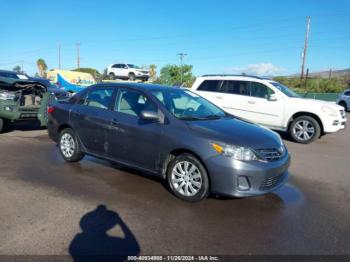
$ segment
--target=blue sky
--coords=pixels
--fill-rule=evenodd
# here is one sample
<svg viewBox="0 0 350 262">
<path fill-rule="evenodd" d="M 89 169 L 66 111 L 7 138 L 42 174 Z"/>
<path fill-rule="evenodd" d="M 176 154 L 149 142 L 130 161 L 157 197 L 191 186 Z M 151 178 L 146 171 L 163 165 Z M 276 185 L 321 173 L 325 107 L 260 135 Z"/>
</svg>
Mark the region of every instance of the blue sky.
<svg viewBox="0 0 350 262">
<path fill-rule="evenodd" d="M 81 43 L 81 67 L 93 67 L 101 71 L 111 63 L 122 61 L 143 65 L 156 64 L 159 69 L 166 64 L 179 64 L 177 53 L 184 52 L 188 54 L 184 61 L 194 66 L 194 73 L 198 75 L 212 73 L 239 73 L 243 71 L 254 74 L 272 75 L 299 73 L 300 69 L 301 54 L 304 43 L 306 16 L 311 15 L 311 28 L 307 66 L 311 71 L 350 68 L 350 0 L 312 0 L 298 1 L 288 0 L 280 1 L 266 0 L 262 1 L 210 0 L 150 0 L 116 1 L 92 0 L 70 1 L 13 0 L 1 2 L 1 14 L 0 68 L 11 69 L 18 64 L 24 66 L 24 70 L 31 74 L 36 73 L 35 61 L 39 58 L 44 58 L 50 68 L 58 68 L 58 43 L 61 43 L 62 69 L 76 69 L 76 43 Z"/>
</svg>

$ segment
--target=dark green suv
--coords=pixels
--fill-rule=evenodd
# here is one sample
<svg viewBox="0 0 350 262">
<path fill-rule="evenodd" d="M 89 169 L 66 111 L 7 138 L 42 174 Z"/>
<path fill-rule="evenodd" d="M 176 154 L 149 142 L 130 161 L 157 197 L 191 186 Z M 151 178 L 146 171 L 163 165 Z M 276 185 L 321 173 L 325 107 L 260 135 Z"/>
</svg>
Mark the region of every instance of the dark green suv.
<svg viewBox="0 0 350 262">
<path fill-rule="evenodd" d="M 10 124 L 19 121 L 40 121 L 41 126 L 47 126 L 47 110 L 48 104 L 52 103 L 55 99 L 54 95 L 48 92 L 46 87 L 42 84 L 38 82 L 4 77 L 0 77 L 0 133 Z"/>
</svg>

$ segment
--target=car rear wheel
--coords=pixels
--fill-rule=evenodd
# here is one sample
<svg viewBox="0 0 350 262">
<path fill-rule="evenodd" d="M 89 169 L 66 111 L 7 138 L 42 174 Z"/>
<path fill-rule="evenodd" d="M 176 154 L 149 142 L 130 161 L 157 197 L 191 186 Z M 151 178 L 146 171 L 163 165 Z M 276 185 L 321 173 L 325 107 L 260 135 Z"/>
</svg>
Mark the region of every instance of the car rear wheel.
<svg viewBox="0 0 350 262">
<path fill-rule="evenodd" d="M 135 81 L 136 79 L 136 77 L 134 73 L 129 73 L 129 75 L 128 76 L 130 81 Z"/>
<path fill-rule="evenodd" d="M 209 181 L 207 172 L 203 165 L 197 158 L 190 154 L 186 153 L 180 155 L 176 157 L 169 163 L 167 171 L 167 178 L 168 184 L 170 188 L 174 195 L 183 200 L 191 202 L 196 202 L 201 200 L 205 198 L 209 195 Z"/>
<path fill-rule="evenodd" d="M 84 155 L 81 150 L 79 142 L 73 130 L 69 128 L 63 130 L 60 134 L 59 145 L 59 149 L 62 156 L 65 161 L 70 162 L 77 162 L 81 160 L 84 156 Z"/>
<path fill-rule="evenodd" d="M 110 73 L 109 75 L 109 79 L 112 80 L 116 79 L 115 78 L 115 74 L 114 73 Z"/>
<path fill-rule="evenodd" d="M 320 137 L 321 129 L 319 123 L 313 118 L 309 116 L 300 116 L 293 120 L 293 121 L 290 126 L 289 132 L 294 141 L 299 142 L 297 143 L 307 144 L 312 142 L 316 139 Z"/>
</svg>

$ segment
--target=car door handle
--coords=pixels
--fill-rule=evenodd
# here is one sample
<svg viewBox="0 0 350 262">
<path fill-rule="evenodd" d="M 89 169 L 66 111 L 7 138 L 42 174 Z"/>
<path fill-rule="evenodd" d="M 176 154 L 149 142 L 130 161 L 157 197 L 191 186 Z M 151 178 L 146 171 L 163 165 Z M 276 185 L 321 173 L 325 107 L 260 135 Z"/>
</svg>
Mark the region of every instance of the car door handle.
<svg viewBox="0 0 350 262">
<path fill-rule="evenodd" d="M 116 126 L 120 123 L 116 120 L 118 119 L 115 119 L 115 118 L 111 120 L 111 124 L 115 126 Z"/>
<path fill-rule="evenodd" d="M 255 104 L 257 102 L 253 101 L 248 101 L 249 104 Z"/>
<path fill-rule="evenodd" d="M 223 97 L 221 96 L 216 96 L 217 99 L 223 99 Z"/>
</svg>

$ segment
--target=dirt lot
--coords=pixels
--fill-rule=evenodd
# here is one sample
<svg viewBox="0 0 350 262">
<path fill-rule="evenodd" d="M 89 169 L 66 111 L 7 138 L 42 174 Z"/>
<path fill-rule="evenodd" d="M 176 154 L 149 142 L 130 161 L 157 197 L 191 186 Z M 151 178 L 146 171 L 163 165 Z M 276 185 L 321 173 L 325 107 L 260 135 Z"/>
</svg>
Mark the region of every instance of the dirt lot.
<svg viewBox="0 0 350 262">
<path fill-rule="evenodd" d="M 72 254 L 84 250 L 107 254 L 112 250 L 124 251 L 128 249 L 130 254 L 324 254 L 350 254 L 350 129 L 324 137 L 311 145 L 301 145 L 286 141 L 287 145 L 292 155 L 291 176 L 287 185 L 276 192 L 264 196 L 244 199 L 219 199 L 211 198 L 195 204 L 186 203 L 173 197 L 161 183 L 140 173 L 122 168 L 108 162 L 87 157 L 81 163 L 69 164 L 63 162 L 53 142 L 48 139 L 45 130 L 27 130 L 20 128 L 0 136 L 0 190 L 1 194 L 0 209 L 0 254 Z"/>
</svg>

